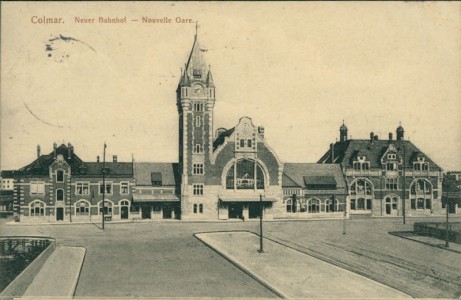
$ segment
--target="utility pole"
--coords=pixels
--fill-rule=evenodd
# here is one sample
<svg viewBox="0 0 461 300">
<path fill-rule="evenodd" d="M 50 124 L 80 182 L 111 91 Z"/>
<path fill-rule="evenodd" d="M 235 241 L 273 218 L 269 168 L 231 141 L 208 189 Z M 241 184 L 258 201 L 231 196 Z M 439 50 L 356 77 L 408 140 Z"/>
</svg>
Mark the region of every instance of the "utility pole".
<svg viewBox="0 0 461 300">
<path fill-rule="evenodd" d="M 263 227 L 262 223 L 263 211 L 263 207 L 262 196 L 260 193 L 260 246 L 259 253 L 264 253 L 263 246 Z"/>
<path fill-rule="evenodd" d="M 406 153 L 405 140 L 403 140 L 403 161 L 402 165 L 403 173 L 403 178 L 402 197 L 402 206 L 403 220 L 403 224 L 406 224 L 406 199 L 405 201 L 406 193 L 406 170 L 405 172 L 406 164 L 405 166 L 406 162 L 405 156 L 406 158 Z"/>
<path fill-rule="evenodd" d="M 106 143 L 104 143 L 103 156 L 103 166 L 102 170 L 103 186 L 103 191 L 102 196 L 103 194 L 102 207 L 102 228 L 104 231 L 105 225 L 105 193 L 106 189 L 105 182 L 105 161 L 106 147 Z"/>
<path fill-rule="evenodd" d="M 449 196 L 448 189 L 449 183 L 446 174 L 442 184 L 442 188 L 444 185 L 446 189 L 445 195 L 446 195 L 445 207 L 446 205 L 446 221 L 445 240 L 445 247 L 449 247 L 449 205 Z"/>
</svg>

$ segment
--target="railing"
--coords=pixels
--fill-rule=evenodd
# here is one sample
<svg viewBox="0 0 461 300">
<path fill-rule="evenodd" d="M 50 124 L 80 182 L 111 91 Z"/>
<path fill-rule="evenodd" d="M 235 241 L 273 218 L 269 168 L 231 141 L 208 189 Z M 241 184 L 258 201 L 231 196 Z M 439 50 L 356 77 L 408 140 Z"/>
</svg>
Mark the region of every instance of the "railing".
<svg viewBox="0 0 461 300">
<path fill-rule="evenodd" d="M 441 223 L 443 222 L 438 223 L 432 222 L 433 223 L 424 222 L 419 223 L 414 223 L 414 232 L 419 234 L 426 235 L 437 238 L 438 239 L 445 240 L 446 236 L 446 223 Z M 461 223 L 457 222 L 458 223 L 448 223 L 449 227 L 448 238 L 449 241 L 454 243 L 461 244 Z"/>
</svg>

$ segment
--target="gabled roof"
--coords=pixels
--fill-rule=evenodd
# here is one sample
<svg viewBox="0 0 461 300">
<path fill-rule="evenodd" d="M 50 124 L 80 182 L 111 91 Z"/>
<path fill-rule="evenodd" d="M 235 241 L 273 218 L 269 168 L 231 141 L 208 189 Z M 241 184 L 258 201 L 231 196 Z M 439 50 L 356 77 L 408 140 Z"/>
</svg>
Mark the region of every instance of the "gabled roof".
<svg viewBox="0 0 461 300">
<path fill-rule="evenodd" d="M 324 180 L 328 182 L 334 182 L 338 188 L 345 188 L 346 184 L 340 165 L 334 164 L 303 163 L 285 163 L 284 166 L 282 181 L 282 186 L 285 188 L 298 186 L 296 187 L 304 188 L 306 187 L 306 183 L 305 179 L 307 178 L 309 182 L 317 182 L 319 181 L 324 184 Z"/>
<path fill-rule="evenodd" d="M 413 168 L 413 162 L 415 157 L 421 156 L 425 156 L 425 162 L 429 162 L 429 169 L 438 171 L 442 169 L 436 164 L 410 141 L 408 140 L 391 140 L 375 140 L 356 139 L 343 142 L 336 142 L 333 147 L 334 149 L 334 157 L 332 158 L 331 148 L 326 152 L 318 162 L 319 163 L 335 163 L 344 164 L 348 168 L 353 167 L 353 163 L 359 155 L 362 156 L 366 156 L 366 160 L 370 162 L 370 168 L 381 168 L 381 158 L 389 147 L 391 143 L 394 144 L 398 154 L 403 157 L 405 148 L 405 157 L 404 159 L 406 168 Z"/>
<path fill-rule="evenodd" d="M 49 168 L 55 160 L 54 151 L 53 151 L 47 155 L 42 155 L 34 161 L 28 165 L 18 170 L 21 175 L 49 175 Z M 61 144 L 60 146 L 56 148 L 56 156 L 60 154 L 62 155 L 64 159 L 70 166 L 74 174 L 78 174 L 80 171 L 85 169 L 85 164 L 74 152 L 72 147 L 70 158 L 69 157 L 69 148 L 65 144 Z"/>
<path fill-rule="evenodd" d="M 158 179 L 160 178 L 158 174 L 162 174 L 161 175 L 162 186 L 175 186 L 179 185 L 180 180 L 179 169 L 179 163 L 168 163 L 134 162 L 134 168 L 136 185 L 143 186 L 152 186 L 152 174 L 157 174 L 153 176 Z"/>
</svg>

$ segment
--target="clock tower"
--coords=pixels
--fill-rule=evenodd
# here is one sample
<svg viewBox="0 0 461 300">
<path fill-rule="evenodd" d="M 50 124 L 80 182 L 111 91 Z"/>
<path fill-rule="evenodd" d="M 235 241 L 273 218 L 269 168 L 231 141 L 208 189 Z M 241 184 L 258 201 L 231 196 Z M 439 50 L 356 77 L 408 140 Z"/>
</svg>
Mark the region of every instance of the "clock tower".
<svg viewBox="0 0 461 300">
<path fill-rule="evenodd" d="M 182 217 L 186 217 L 190 209 L 188 209 L 188 200 L 189 196 L 200 197 L 203 193 L 205 181 L 204 176 L 210 163 L 210 159 L 213 149 L 213 110 L 215 102 L 215 89 L 210 68 L 206 63 L 203 56 L 204 50 L 200 48 L 197 34 L 196 32 L 193 44 L 188 60 L 182 73 L 181 78 L 176 91 L 177 95 L 177 105 L 179 120 L 179 172 L 181 176 L 181 209 Z"/>
</svg>

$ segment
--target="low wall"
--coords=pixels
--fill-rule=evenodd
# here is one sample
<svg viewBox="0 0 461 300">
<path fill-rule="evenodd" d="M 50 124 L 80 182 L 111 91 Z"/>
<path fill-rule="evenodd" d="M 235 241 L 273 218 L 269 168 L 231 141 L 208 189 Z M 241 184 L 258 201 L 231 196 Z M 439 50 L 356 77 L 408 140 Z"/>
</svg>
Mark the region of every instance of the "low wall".
<svg viewBox="0 0 461 300">
<path fill-rule="evenodd" d="M 50 255 L 52 254 L 56 247 L 56 243 L 54 239 L 50 238 L 46 238 L 51 242 L 47 248 L 38 256 L 17 276 L 0 294 L 0 299 L 18 297 L 23 295 Z M 38 238 L 36 237 L 23 237 L 26 238 Z M 21 236 L 16 238 L 22 238 Z"/>
<path fill-rule="evenodd" d="M 414 224 L 414 232 L 418 234 L 431 236 L 442 240 L 446 240 L 446 223 L 436 222 L 419 222 Z M 454 223 L 449 223 L 449 227 L 448 238 L 449 241 L 454 243 L 461 244 L 461 223 L 458 222 Z"/>
</svg>

